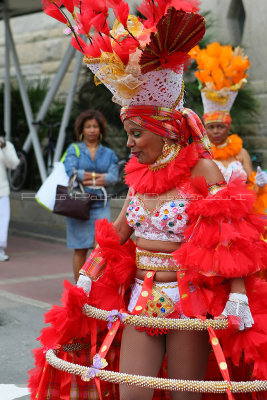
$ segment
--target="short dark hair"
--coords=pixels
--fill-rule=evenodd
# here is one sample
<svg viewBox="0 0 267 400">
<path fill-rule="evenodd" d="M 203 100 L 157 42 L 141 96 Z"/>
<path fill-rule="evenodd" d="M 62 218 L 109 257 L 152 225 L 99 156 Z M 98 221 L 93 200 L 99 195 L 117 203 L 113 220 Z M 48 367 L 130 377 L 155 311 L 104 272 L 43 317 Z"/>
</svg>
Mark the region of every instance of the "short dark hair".
<svg viewBox="0 0 267 400">
<path fill-rule="evenodd" d="M 104 139 L 106 132 L 106 127 L 107 125 L 106 120 L 104 116 L 100 111 L 93 109 L 89 109 L 87 110 L 82 112 L 77 118 L 75 122 L 75 134 L 77 138 L 78 141 L 81 141 L 80 136 L 83 131 L 84 125 L 87 120 L 90 120 L 95 119 L 98 123 L 102 136 Z"/>
</svg>

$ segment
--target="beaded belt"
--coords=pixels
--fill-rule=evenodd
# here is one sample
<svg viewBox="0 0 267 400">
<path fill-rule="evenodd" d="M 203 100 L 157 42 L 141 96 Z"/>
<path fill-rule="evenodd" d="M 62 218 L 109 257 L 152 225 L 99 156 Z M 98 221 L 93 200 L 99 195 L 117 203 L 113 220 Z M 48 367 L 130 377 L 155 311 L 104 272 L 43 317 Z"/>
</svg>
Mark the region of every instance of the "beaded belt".
<svg viewBox="0 0 267 400">
<path fill-rule="evenodd" d="M 156 271 L 177 271 L 181 270 L 180 266 L 176 264 L 176 263 L 171 253 L 164 253 L 154 252 L 145 250 L 142 250 L 137 247 L 136 250 L 136 264 L 138 269 Z"/>
</svg>

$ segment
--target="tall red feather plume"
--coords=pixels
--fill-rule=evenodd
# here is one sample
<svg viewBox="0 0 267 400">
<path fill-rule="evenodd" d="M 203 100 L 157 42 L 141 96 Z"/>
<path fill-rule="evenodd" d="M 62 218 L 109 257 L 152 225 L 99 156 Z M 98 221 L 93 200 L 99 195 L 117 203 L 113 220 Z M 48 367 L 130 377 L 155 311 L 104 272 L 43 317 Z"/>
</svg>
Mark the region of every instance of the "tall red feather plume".
<svg viewBox="0 0 267 400">
<path fill-rule="evenodd" d="M 74 12 L 74 1 L 72 0 L 62 0 L 62 3 L 71 14 Z"/>
<path fill-rule="evenodd" d="M 93 38 L 93 42 L 94 46 L 99 48 L 100 49 L 104 52 L 108 52 L 112 53 L 112 48 L 111 41 L 110 37 L 104 34 L 100 35 L 101 34 L 95 34 Z"/>
<path fill-rule="evenodd" d="M 167 7 L 169 7 L 173 6 L 174 8 L 178 10 L 179 9 L 188 12 L 199 12 L 200 6 L 200 0 L 171 0 Z"/>
<path fill-rule="evenodd" d="M 53 18 L 54 18 L 61 22 L 65 24 L 68 22 L 66 18 L 62 13 L 57 7 L 57 6 L 51 3 L 50 2 L 49 6 L 44 6 L 43 10 L 44 10 L 45 13 Z"/>
<path fill-rule="evenodd" d="M 134 53 L 139 44 L 139 41 L 135 39 L 128 35 L 129 36 L 126 36 L 118 37 L 116 42 L 113 43 L 113 50 L 118 56 L 125 65 L 127 65 L 129 60 L 129 54 Z"/>
<path fill-rule="evenodd" d="M 188 12 L 199 12 L 200 2 L 199 0 L 144 0 L 139 7 L 137 7 L 138 11 L 147 19 L 143 23 L 146 28 L 150 28 L 156 25 L 156 24 L 160 19 L 166 12 L 168 8 L 173 7 L 177 10 L 182 10 Z"/>
<path fill-rule="evenodd" d="M 62 5 L 72 14 L 74 11 L 74 6 L 78 3 L 73 1 L 75 0 L 42 0 L 42 3 L 44 11 L 52 5 L 56 7 L 61 7 Z"/>
<path fill-rule="evenodd" d="M 88 35 L 90 31 L 92 25 L 91 23 L 92 13 L 88 12 L 88 10 L 84 10 L 82 14 L 78 13 L 76 14 L 78 22 L 79 29 L 79 33 Z"/>
<path fill-rule="evenodd" d="M 126 29 L 127 26 L 127 22 L 129 14 L 129 5 L 123 1 L 121 0 L 107 0 L 107 5 L 112 8 L 113 11 L 115 16 Z"/>
<path fill-rule="evenodd" d="M 205 32 L 205 21 L 203 17 L 198 14 L 188 13 L 181 10 L 177 10 L 173 7 L 168 9 L 167 14 L 161 18 L 157 25 L 157 32 L 151 34 L 151 39 L 149 44 L 145 48 L 140 58 L 140 62 L 142 73 L 146 73 L 160 67 L 169 68 L 176 70 L 186 61 L 187 54 L 202 38 Z M 175 62 L 172 61 L 175 55 Z M 172 60 L 169 65 L 168 60 Z"/>
<path fill-rule="evenodd" d="M 129 14 L 129 6 L 128 4 L 121 1 L 119 6 L 118 9 L 118 15 L 117 17 L 118 19 L 124 27 L 127 27 L 127 22 Z"/>
<path fill-rule="evenodd" d="M 52 4 L 57 5 L 59 8 L 62 4 L 62 0 L 42 0 L 42 5 L 43 9 L 49 8 Z"/>
<path fill-rule="evenodd" d="M 166 7 L 166 2 L 162 1 L 163 0 L 154 1 L 148 0 L 144 0 L 140 6 L 135 8 L 137 8 L 137 9 L 146 19 L 143 23 L 146 28 L 150 28 L 155 25 L 164 14 Z"/>
<path fill-rule="evenodd" d="M 109 29 L 106 19 L 106 13 L 102 12 L 101 13 L 97 13 L 91 20 L 90 23 L 91 21 L 92 26 L 94 26 L 97 31 L 103 33 L 107 35 L 109 35 L 110 32 Z"/>
<path fill-rule="evenodd" d="M 94 44 L 89 44 L 85 43 L 83 39 L 80 38 L 82 37 L 78 37 L 78 40 L 81 46 L 81 48 L 79 45 L 76 39 L 77 38 L 72 37 L 71 43 L 74 48 L 81 52 L 86 56 L 88 57 L 92 57 L 96 58 L 101 56 L 101 52 L 99 47 L 98 46 L 94 46 Z M 82 51 L 81 49 L 82 46 Z"/>
</svg>

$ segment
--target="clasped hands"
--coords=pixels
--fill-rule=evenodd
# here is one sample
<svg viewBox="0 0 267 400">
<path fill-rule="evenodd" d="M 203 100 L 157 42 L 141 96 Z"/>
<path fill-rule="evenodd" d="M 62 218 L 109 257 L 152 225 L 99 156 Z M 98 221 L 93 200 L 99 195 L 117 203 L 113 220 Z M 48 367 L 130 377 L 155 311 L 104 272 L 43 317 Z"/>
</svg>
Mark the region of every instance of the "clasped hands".
<svg viewBox="0 0 267 400">
<path fill-rule="evenodd" d="M 84 174 L 84 178 L 82 182 L 83 185 L 86 186 L 104 186 L 105 184 L 105 174 L 100 173 L 90 172 L 85 171 Z"/>
<path fill-rule="evenodd" d="M 230 316 L 234 316 L 239 318 L 239 330 L 243 330 L 251 328 L 254 322 L 250 309 L 247 296 L 245 294 L 237 293 L 230 293 L 228 300 L 222 313 L 220 316 L 214 319 L 224 319 Z"/>
</svg>

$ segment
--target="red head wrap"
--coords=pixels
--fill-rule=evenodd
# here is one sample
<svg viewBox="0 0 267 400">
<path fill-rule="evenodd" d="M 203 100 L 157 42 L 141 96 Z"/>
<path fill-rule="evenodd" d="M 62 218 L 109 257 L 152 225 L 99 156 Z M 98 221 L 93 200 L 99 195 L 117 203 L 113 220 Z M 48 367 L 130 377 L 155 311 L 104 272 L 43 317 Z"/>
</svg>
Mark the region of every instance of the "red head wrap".
<svg viewBox="0 0 267 400">
<path fill-rule="evenodd" d="M 188 142 L 189 137 L 192 136 L 193 140 L 198 146 L 200 148 L 202 157 L 212 159 L 212 154 L 210 144 L 204 128 L 199 118 L 196 113 L 189 109 L 185 109 L 181 112 L 169 108 L 153 106 L 130 106 L 121 108 L 121 119 L 123 123 L 127 119 L 129 119 L 138 125 L 158 135 L 176 140 L 181 146 L 185 146 Z"/>
</svg>

